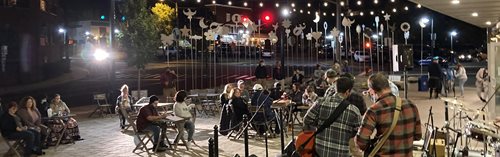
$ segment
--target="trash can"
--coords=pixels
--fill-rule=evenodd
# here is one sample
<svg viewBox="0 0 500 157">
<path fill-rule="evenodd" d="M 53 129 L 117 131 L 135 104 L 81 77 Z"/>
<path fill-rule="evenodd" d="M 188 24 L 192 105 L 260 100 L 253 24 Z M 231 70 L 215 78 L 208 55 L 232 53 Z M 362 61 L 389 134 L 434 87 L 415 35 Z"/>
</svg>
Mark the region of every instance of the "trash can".
<svg viewBox="0 0 500 157">
<path fill-rule="evenodd" d="M 428 91 L 428 79 L 429 79 L 427 75 L 425 75 L 421 76 L 418 80 L 418 91 Z"/>
</svg>

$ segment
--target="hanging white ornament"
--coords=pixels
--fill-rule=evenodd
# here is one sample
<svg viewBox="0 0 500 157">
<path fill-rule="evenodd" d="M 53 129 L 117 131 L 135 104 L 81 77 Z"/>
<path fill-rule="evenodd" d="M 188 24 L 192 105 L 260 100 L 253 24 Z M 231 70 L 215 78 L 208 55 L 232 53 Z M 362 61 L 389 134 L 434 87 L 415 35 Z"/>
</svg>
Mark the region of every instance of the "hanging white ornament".
<svg viewBox="0 0 500 157">
<path fill-rule="evenodd" d="M 204 33 L 205 37 L 206 40 L 210 41 L 214 41 L 215 39 L 215 32 L 213 30 L 209 29 L 208 31 Z"/>
<path fill-rule="evenodd" d="M 161 38 L 160 38 L 163 45 L 168 46 L 172 45 L 174 40 L 174 35 L 172 32 L 171 34 L 167 36 L 168 35 L 162 34 L 161 33 Z"/>
<path fill-rule="evenodd" d="M 278 40 L 278 38 L 275 32 L 273 31 L 272 30 L 269 34 L 268 32 L 269 38 L 272 44 L 276 44 Z"/>
<path fill-rule="evenodd" d="M 220 26 L 223 24 L 221 24 L 216 22 L 212 22 L 210 25 L 210 29 L 216 29 Z"/>
<path fill-rule="evenodd" d="M 180 28 L 181 34 L 183 37 L 188 37 L 190 34 L 191 30 L 186 27 L 188 26 L 184 25 L 184 26 L 181 30 Z"/>
<path fill-rule="evenodd" d="M 189 20 L 193 19 L 192 18 L 196 13 L 196 11 L 193 12 L 193 10 L 192 12 L 190 8 L 186 9 L 188 10 L 187 13 L 184 9 L 183 12 L 183 14 L 186 15 Z"/>
<path fill-rule="evenodd" d="M 344 17 L 342 21 L 342 25 L 345 27 L 351 27 L 351 26 L 355 21 L 356 20 L 352 20 L 352 21 L 349 19 L 345 17 Z"/>
<path fill-rule="evenodd" d="M 203 29 L 208 28 L 208 27 L 204 22 L 204 18 L 201 18 L 199 22 L 199 26 Z"/>
<path fill-rule="evenodd" d="M 273 24 L 272 26 L 274 29 L 274 31 L 278 31 L 277 30 L 279 26 L 279 24 L 277 23 Z"/>
<path fill-rule="evenodd" d="M 236 24 L 241 23 L 242 19 L 240 14 L 233 14 L 231 18 L 232 22 Z"/>
<path fill-rule="evenodd" d="M 287 19 L 285 19 L 282 23 L 282 25 L 283 27 L 288 29 L 291 25 L 291 21 Z"/>
<path fill-rule="evenodd" d="M 285 32 L 287 37 L 290 35 L 288 34 L 292 31 L 290 29 L 286 29 Z"/>
<path fill-rule="evenodd" d="M 385 21 L 389 21 L 390 19 L 390 15 L 386 13 L 384 16 Z"/>
<path fill-rule="evenodd" d="M 191 39 L 198 40 L 202 39 L 202 36 L 195 35 L 193 36 L 188 37 Z"/>
<path fill-rule="evenodd" d="M 333 36 L 335 38 L 339 37 L 340 32 L 335 26 L 330 32 Z"/>
<path fill-rule="evenodd" d="M 222 26 L 218 28 L 216 33 L 219 35 L 228 35 L 230 31 L 230 28 L 229 28 L 225 26 Z"/>
<path fill-rule="evenodd" d="M 298 36 L 302 34 L 304 29 L 306 28 L 305 24 L 301 25 L 303 24 L 300 24 L 293 29 L 293 34 L 296 36 Z"/>
<path fill-rule="evenodd" d="M 361 29 L 362 29 L 360 25 L 358 24 L 356 28 L 356 31 L 358 34 L 361 33 Z"/>
<path fill-rule="evenodd" d="M 310 41 L 311 39 L 312 41 L 312 34 L 311 33 L 307 33 L 306 35 L 306 39 Z"/>
<path fill-rule="evenodd" d="M 315 19 L 312 21 L 317 24 L 320 20 L 320 16 L 317 14 L 315 15 Z"/>
</svg>

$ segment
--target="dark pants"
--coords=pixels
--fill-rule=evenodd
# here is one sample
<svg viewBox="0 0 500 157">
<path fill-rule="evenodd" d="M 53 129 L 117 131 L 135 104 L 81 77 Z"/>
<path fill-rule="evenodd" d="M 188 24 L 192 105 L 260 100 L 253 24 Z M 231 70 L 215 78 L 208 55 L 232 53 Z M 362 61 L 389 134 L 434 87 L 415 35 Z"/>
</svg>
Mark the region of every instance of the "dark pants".
<svg viewBox="0 0 500 157">
<path fill-rule="evenodd" d="M 8 136 L 6 136 L 7 139 L 12 140 L 18 140 L 22 139 L 24 143 L 24 156 L 30 156 L 34 150 L 35 151 L 36 151 L 40 149 L 40 133 L 34 130 L 27 129 L 29 130 L 25 131 L 17 132 L 11 134 Z"/>
<path fill-rule="evenodd" d="M 430 98 L 432 98 L 433 90 L 434 90 L 436 94 L 435 98 L 437 98 L 439 93 L 441 92 L 442 85 L 441 84 L 441 79 L 440 79 L 436 77 L 430 77 L 429 80 L 429 84 L 428 84 L 429 86 Z"/>
</svg>

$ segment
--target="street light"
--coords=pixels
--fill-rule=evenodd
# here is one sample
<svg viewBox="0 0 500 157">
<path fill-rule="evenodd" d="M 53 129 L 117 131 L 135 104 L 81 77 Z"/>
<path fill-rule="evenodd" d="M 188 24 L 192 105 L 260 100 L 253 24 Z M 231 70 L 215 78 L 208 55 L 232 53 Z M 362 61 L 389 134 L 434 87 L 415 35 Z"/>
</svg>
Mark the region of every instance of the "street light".
<svg viewBox="0 0 500 157">
<path fill-rule="evenodd" d="M 451 45 L 450 49 L 452 53 L 453 51 L 453 37 L 457 35 L 457 32 L 456 31 L 452 31 L 451 33 L 450 31 L 451 42 L 450 46 Z"/>
<path fill-rule="evenodd" d="M 425 17 L 424 16 L 421 20 L 420 18 L 419 24 L 421 27 L 421 49 L 420 53 L 421 51 L 421 56 L 420 60 L 424 59 L 423 58 L 423 30 L 426 26 L 426 25 L 429 21 L 429 19 Z M 424 65 L 420 64 L 420 72 L 422 73 L 420 73 L 422 76 L 423 72 L 423 66 Z"/>
<path fill-rule="evenodd" d="M 96 49 L 93 56 L 94 56 L 94 57 L 97 61 L 101 61 L 107 59 L 109 57 L 109 53 L 102 49 Z"/>
<path fill-rule="evenodd" d="M 66 52 L 66 32 L 67 32 L 64 28 L 60 28 L 59 27 L 58 32 L 63 34 L 63 47 L 64 45 L 63 49 L 64 57 L 66 60 L 68 57 L 68 56 Z"/>
</svg>

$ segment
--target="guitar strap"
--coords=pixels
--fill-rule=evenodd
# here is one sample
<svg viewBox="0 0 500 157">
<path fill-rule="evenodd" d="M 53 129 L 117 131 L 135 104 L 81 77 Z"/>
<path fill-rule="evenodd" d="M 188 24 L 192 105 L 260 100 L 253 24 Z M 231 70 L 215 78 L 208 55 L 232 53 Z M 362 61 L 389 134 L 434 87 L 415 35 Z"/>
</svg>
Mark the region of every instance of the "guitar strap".
<svg viewBox="0 0 500 157">
<path fill-rule="evenodd" d="M 382 138 L 377 144 L 374 149 L 370 152 L 369 157 L 374 157 L 375 155 L 378 151 L 381 148 L 388 138 L 388 137 L 392 132 L 396 125 L 400 115 L 401 110 L 402 102 L 401 98 L 396 96 L 396 107 L 392 122 L 390 129 L 386 132 L 384 134 Z"/>
</svg>

